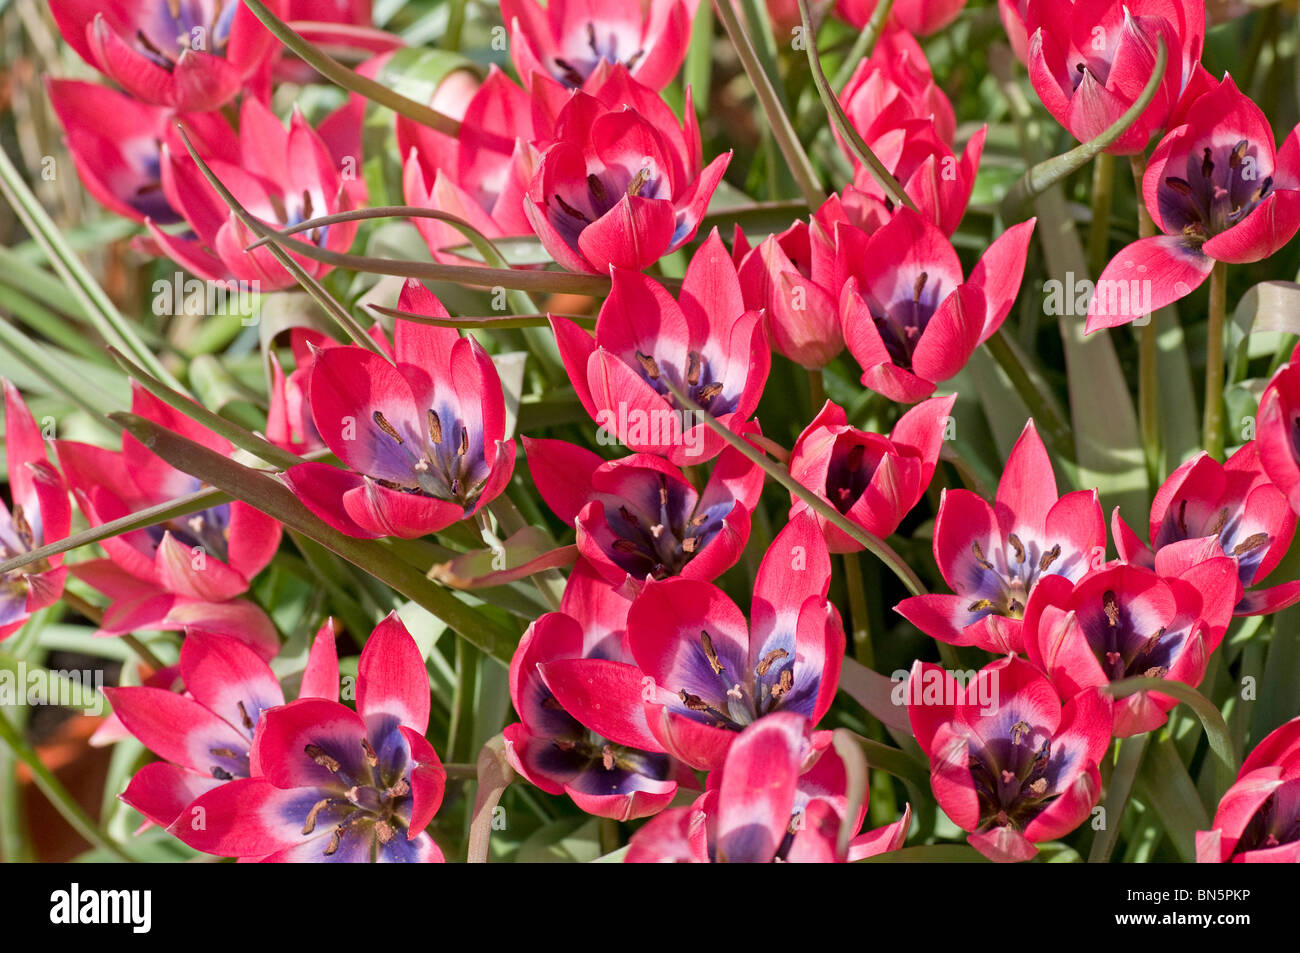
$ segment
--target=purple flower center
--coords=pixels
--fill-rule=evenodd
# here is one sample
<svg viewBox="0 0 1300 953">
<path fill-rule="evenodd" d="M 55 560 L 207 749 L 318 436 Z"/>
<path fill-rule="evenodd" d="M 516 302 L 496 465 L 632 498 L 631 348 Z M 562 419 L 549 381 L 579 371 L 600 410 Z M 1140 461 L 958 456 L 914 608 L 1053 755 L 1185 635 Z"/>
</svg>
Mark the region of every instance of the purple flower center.
<svg viewBox="0 0 1300 953">
<path fill-rule="evenodd" d="M 868 445 L 853 442 L 845 437 L 836 440 L 832 452 L 826 480 L 826 491 L 829 500 L 842 515 L 848 512 L 865 491 L 880 461 L 880 453 L 869 453 Z"/>
<path fill-rule="evenodd" d="M 701 510 L 699 497 L 688 487 L 657 474 L 658 488 L 626 500 L 605 498 L 606 520 L 615 537 L 609 558 L 635 578 L 642 579 L 647 575 L 660 579 L 679 574 L 688 562 L 715 537 L 722 528 L 724 519 L 734 507 L 734 501 L 727 500 Z M 657 508 L 651 509 L 643 503 L 650 498 L 658 502 Z"/>
<path fill-rule="evenodd" d="M 998 561 L 996 565 L 984 552 L 978 541 L 973 541 L 971 547 L 974 560 L 984 571 L 977 590 L 982 594 L 967 607 L 968 612 L 994 614 L 1015 619 L 1022 619 L 1029 594 L 1040 576 L 1049 572 L 1062 554 L 1060 543 L 1054 544 L 1049 548 L 1032 539 L 1027 545 L 1015 532 L 1007 534 L 1004 550 L 991 555 Z"/>
<path fill-rule="evenodd" d="M 216 0 L 167 0 L 163 3 L 155 2 L 151 11 L 147 11 L 139 22 L 134 38 L 137 51 L 165 70 L 172 71 L 181 55 L 189 51 L 200 52 L 213 55 L 224 55 L 229 39 L 234 16 L 239 4 Z"/>
<path fill-rule="evenodd" d="M 409 456 L 411 468 L 410 481 L 401 483 L 385 480 L 376 480 L 381 486 L 403 492 L 420 493 L 435 498 L 456 503 L 468 510 L 472 508 L 491 473 L 479 447 L 472 454 L 470 434 L 464 423 L 445 410 L 441 413 L 430 408 L 426 413 L 426 428 L 422 434 L 400 433 L 377 409 L 372 416 L 374 425 Z"/>
<path fill-rule="evenodd" d="M 1243 138 L 1236 143 L 1204 148 L 1199 156 L 1190 153 L 1184 175 L 1167 174 L 1157 191 L 1161 215 L 1170 228 L 1180 229 L 1184 238 L 1191 246 L 1198 248 L 1208 239 L 1233 227 L 1249 214 L 1269 195 L 1273 185 L 1272 169 L 1262 166 L 1259 147 Z"/>
<path fill-rule="evenodd" d="M 326 857 L 334 856 L 346 839 L 351 853 L 358 844 L 369 845 L 371 852 L 388 845 L 400 835 L 404 838 L 413 801 L 409 776 L 409 760 L 404 756 L 381 759 L 370 741 L 363 737 L 359 759 L 348 753 L 334 753 L 317 744 L 307 744 L 304 749 L 306 756 L 336 777 L 340 783 L 338 791 L 322 788 L 319 793 L 327 795 L 312 803 L 305 816 L 301 833 L 309 837 L 320 823 L 330 823 L 336 825 L 322 853 Z"/>
<path fill-rule="evenodd" d="M 1188 499 L 1180 499 L 1176 507 L 1170 507 L 1160 528 L 1155 543 L 1157 549 L 1174 542 L 1209 537 L 1215 538 L 1223 552 L 1237 559 L 1240 579 L 1244 587 L 1248 587 L 1254 579 L 1257 568 L 1269 550 L 1270 535 L 1263 531 L 1245 534 L 1243 506 L 1225 506 L 1216 511 L 1207 511 L 1198 519 L 1196 513 L 1188 514 Z"/>
<path fill-rule="evenodd" d="M 1020 720 L 1013 724 L 1007 737 L 990 739 L 985 747 L 978 747 L 971 741 L 969 766 L 980 807 L 980 830 L 1006 826 L 1022 831 L 1059 792 L 1054 791 L 1051 740 L 1041 729 L 1035 729 L 1028 721 Z"/>
<path fill-rule="evenodd" d="M 816 687 L 795 690 L 794 652 L 775 646 L 758 660 L 751 672 L 735 671 L 735 664 L 718 655 L 707 631 L 701 630 L 697 662 L 708 666 L 714 683 L 706 696 L 681 689 L 677 691 L 678 702 L 673 709 L 693 720 L 715 727 L 738 732 L 764 715 L 780 710 L 795 710 L 809 716 L 816 699 Z M 793 638 L 787 640 L 793 648 Z"/>
<path fill-rule="evenodd" d="M 592 20 L 585 23 L 586 47 L 579 46 L 566 58 L 555 56 L 552 61 L 554 78 L 572 88 L 580 88 L 602 60 L 617 66 L 621 62 L 630 72 L 646 53 L 644 47 L 638 47 L 622 59 L 624 52 L 637 42 L 634 38 L 620 35 L 619 31 L 611 29 L 604 33 L 599 32 Z"/>
<path fill-rule="evenodd" d="M 716 379 L 709 358 L 700 352 L 692 350 L 687 355 L 688 364 L 684 381 L 671 374 L 674 386 L 685 393 L 699 407 L 715 417 L 734 412 L 738 401 L 739 394 L 726 394 L 723 382 Z M 660 364 L 653 356 L 637 351 L 634 356 L 641 377 L 675 409 L 680 409 L 677 401 L 665 381 L 665 366 Z"/>
<path fill-rule="evenodd" d="M 1268 797 L 1252 816 L 1243 831 L 1234 851 L 1237 855 L 1249 851 L 1270 849 L 1300 840 L 1300 779 L 1293 779 L 1283 784 Z"/>
<path fill-rule="evenodd" d="M 1117 681 L 1133 677 L 1164 678 L 1186 640 L 1187 630 L 1169 632 L 1163 624 L 1152 631 L 1144 631 L 1139 620 L 1127 605 L 1122 604 L 1113 590 L 1105 590 L 1102 599 L 1101 614 L 1078 615 L 1085 638 L 1109 680 Z"/>
<path fill-rule="evenodd" d="M 872 318 L 893 363 L 900 368 L 910 370 L 916 346 L 942 300 L 942 288 L 940 283 L 930 283 L 928 272 L 920 271 L 914 281 L 911 297 L 898 299 L 885 305 L 867 298 Z"/>
</svg>

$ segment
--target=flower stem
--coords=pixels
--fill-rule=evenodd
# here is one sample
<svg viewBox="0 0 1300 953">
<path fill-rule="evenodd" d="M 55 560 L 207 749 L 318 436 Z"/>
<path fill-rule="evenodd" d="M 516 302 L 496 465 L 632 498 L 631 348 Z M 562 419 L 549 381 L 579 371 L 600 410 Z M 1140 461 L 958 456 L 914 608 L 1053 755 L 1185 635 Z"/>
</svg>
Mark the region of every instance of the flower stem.
<svg viewBox="0 0 1300 953">
<path fill-rule="evenodd" d="M 1142 323 L 1138 324 L 1139 354 L 1139 413 L 1140 427 L 1146 458 L 1150 485 L 1154 487 L 1159 484 L 1159 459 L 1161 446 L 1159 419 L 1159 388 L 1157 378 L 1157 330 L 1153 315 L 1145 315 Z M 1137 200 L 1138 231 L 1141 239 L 1155 236 L 1156 228 L 1143 199 L 1143 184 L 1147 163 L 1145 154 L 1136 154 L 1130 159 Z"/>
<path fill-rule="evenodd" d="M 1226 318 L 1226 262 L 1216 262 L 1210 276 L 1209 324 L 1207 335 L 1206 379 L 1203 442 L 1205 451 L 1217 459 L 1222 459 L 1224 450 L 1223 411 L 1224 363 L 1224 329 Z"/>
<path fill-rule="evenodd" d="M 808 369 L 810 403 L 813 417 L 817 415 L 826 401 L 823 370 L 819 369 Z"/>
<path fill-rule="evenodd" d="M 1109 231 L 1114 190 L 1114 157 L 1102 151 L 1093 161 L 1092 200 L 1092 218 L 1089 231 L 1088 256 L 1090 271 L 1094 277 L 1100 275 L 1107 260 Z M 1141 201 L 1141 194 L 1139 190 L 1139 206 Z"/>
<path fill-rule="evenodd" d="M 863 568 L 857 552 L 847 552 L 843 554 L 845 578 L 849 601 L 852 648 L 855 658 L 865 667 L 874 669 L 874 654 L 871 638 L 869 609 L 864 585 Z"/>
</svg>

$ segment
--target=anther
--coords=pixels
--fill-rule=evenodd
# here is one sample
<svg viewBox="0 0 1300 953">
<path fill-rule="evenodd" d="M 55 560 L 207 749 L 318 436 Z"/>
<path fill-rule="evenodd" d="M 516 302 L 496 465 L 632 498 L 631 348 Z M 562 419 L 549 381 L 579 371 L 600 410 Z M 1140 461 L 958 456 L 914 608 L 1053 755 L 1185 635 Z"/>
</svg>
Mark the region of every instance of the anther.
<svg viewBox="0 0 1300 953">
<path fill-rule="evenodd" d="M 394 440 L 399 444 L 403 444 L 404 440 L 395 428 L 389 423 L 381 412 L 377 410 L 373 412 L 373 419 L 377 426 L 388 436 Z"/>
</svg>

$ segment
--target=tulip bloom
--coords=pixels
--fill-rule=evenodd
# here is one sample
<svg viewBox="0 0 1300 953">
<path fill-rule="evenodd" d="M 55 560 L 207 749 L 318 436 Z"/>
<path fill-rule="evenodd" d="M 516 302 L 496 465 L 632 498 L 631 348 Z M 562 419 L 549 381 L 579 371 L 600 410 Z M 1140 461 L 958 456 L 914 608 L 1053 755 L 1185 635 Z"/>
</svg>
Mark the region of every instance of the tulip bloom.
<svg viewBox="0 0 1300 953">
<path fill-rule="evenodd" d="M 709 202 L 729 162 L 731 152 L 719 156 L 702 169 L 699 130 L 691 97 L 687 95 L 684 124 L 654 93 L 632 80 L 621 65 L 611 72 L 600 98 L 581 91 L 574 93 L 557 117 L 553 143 L 542 153 L 524 200 L 524 210 L 537 236 L 555 261 L 571 271 L 605 273 L 613 266 L 639 272 L 693 238 Z M 629 98 L 618 103 L 609 99 L 620 87 Z"/>
<path fill-rule="evenodd" d="M 933 475 L 956 396 L 926 400 L 904 414 L 888 437 L 849 427 L 844 410 L 829 401 L 796 441 L 789 462 L 790 475 L 870 534 L 883 538 L 892 534 L 912 507 L 921 499 Z M 863 546 L 820 515 L 814 514 L 832 552 L 856 552 Z M 806 502 L 792 496 L 791 516 L 811 509 Z"/>
<path fill-rule="evenodd" d="M 204 603 L 222 603 L 245 592 L 256 575 L 269 563 L 279 544 L 281 533 L 279 522 L 241 501 L 233 501 L 166 522 L 100 541 L 112 562 L 129 577 L 143 583 L 142 591 L 161 596 L 172 595 Z M 67 440 L 55 441 L 59 461 L 80 508 L 93 527 L 198 491 L 202 482 L 164 462 L 128 433 L 123 435 L 121 453 Z M 226 457 L 234 453 L 234 446 L 134 384 L 131 412 Z M 159 618 L 171 606 L 160 607 Z"/>
<path fill-rule="evenodd" d="M 1197 861 L 1201 863 L 1294 863 L 1300 860 L 1300 717 L 1284 724 L 1266 736 L 1244 761 L 1236 781 L 1221 800 L 1210 831 L 1196 833 Z"/>
<path fill-rule="evenodd" d="M 1300 447 L 1296 441 L 1297 423 L 1300 418 L 1300 355 L 1299 347 L 1286 365 L 1280 368 L 1269 383 L 1261 398 L 1257 420 L 1257 447 L 1261 466 L 1271 482 L 1285 494 L 1294 513 L 1300 514 Z"/>
<path fill-rule="evenodd" d="M 951 102 L 937 85 L 923 51 L 911 33 L 890 24 L 882 33 L 870 56 L 859 63 L 839 96 L 846 115 L 866 141 L 871 142 L 902 126 L 906 121 L 931 120 L 937 139 L 951 148 L 955 131 L 955 116 Z"/>
<path fill-rule="evenodd" d="M 972 683 L 960 683 L 939 666 L 916 661 L 910 676 L 908 713 L 917 741 L 930 759 L 932 792 L 947 816 L 968 834 L 969 843 L 988 858 L 1001 862 L 1028 860 L 1037 853 L 1036 843 L 1054 840 L 1077 828 L 1087 817 L 1101 795 L 1099 764 L 1111 742 L 1112 715 L 1109 701 L 1093 690 L 1080 692 L 1062 705 L 1051 682 L 1032 665 L 1011 655 L 982 668 Z"/>
<path fill-rule="evenodd" d="M 1130 155 L 1144 152 L 1152 133 L 1164 127 L 1200 58 L 1205 32 L 1205 6 L 1200 0 L 1041 0 L 1028 7 L 1025 27 L 1031 35 L 1027 59 L 1032 84 L 1049 112 L 1082 143 L 1100 135 L 1139 99 L 1154 70 L 1158 38 L 1163 38 L 1168 52 L 1164 76 L 1151 103 L 1138 118 L 1106 151 L 1113 155 Z"/>
<path fill-rule="evenodd" d="M 544 501 L 567 524 L 576 526 L 578 550 L 610 585 L 635 591 L 645 580 L 677 576 L 709 581 L 736 563 L 749 537 L 750 515 L 760 496 L 765 473 L 734 448 L 723 451 L 702 494 L 675 466 L 654 455 L 638 454 L 607 462 L 588 450 L 560 441 L 523 438 L 530 471 Z"/>
<path fill-rule="evenodd" d="M 1104 560 L 1105 524 L 1096 490 L 1075 491 L 1058 498 L 1054 473 L 1045 449 L 1031 420 L 1009 455 L 993 506 L 965 489 L 944 490 L 936 520 L 933 549 L 941 573 L 955 595 L 935 594 L 906 598 L 896 610 L 929 636 L 953 645 L 975 645 L 998 654 L 1024 650 L 1021 630 L 1025 609 L 1035 585 L 1048 575 L 1061 575 L 1073 583 Z"/>
<path fill-rule="evenodd" d="M 562 358 L 583 407 L 606 432 L 635 451 L 660 454 L 679 465 L 705 462 L 721 452 L 726 442 L 675 401 L 665 378 L 730 430 L 741 434 L 756 408 L 770 367 L 771 357 L 759 312 L 746 308 L 736 270 L 715 229 L 691 258 L 678 300 L 673 298 L 657 281 L 632 271 L 614 270 L 611 293 L 600 309 L 594 338 L 571 321 L 553 316 L 549 317 Z"/>
<path fill-rule="evenodd" d="M 1257 585 L 1273 570 L 1289 549 L 1298 522 L 1282 490 L 1271 483 L 1260 464 L 1259 448 L 1255 441 L 1246 444 L 1221 465 L 1204 451 L 1177 468 L 1156 493 L 1150 514 L 1148 547 L 1119 516 L 1118 507 L 1112 515 L 1113 531 L 1121 560 L 1151 568 L 1161 552 L 1172 545 L 1184 560 L 1206 559 L 1223 553 L 1237 562 L 1240 585 L 1245 591 L 1235 609 L 1237 616 L 1272 613 L 1300 601 L 1300 582 L 1293 581 L 1262 588 Z"/>
<path fill-rule="evenodd" d="M 773 862 L 816 863 L 854 861 L 900 848 L 910 827 L 910 805 L 897 823 L 852 838 L 846 855 L 838 851 L 838 832 L 849 806 L 848 775 L 842 760 L 830 745 L 829 733 L 814 733 L 806 718 L 789 712 L 775 714 L 747 727 L 732 745 L 721 768 L 709 775 L 708 790 L 692 807 L 669 809 L 633 835 L 624 862 L 768 863 Z M 850 822 L 854 831 L 860 829 L 868 803 L 865 795 L 857 814 Z"/>
<path fill-rule="evenodd" d="M 104 689 L 115 714 L 127 731 L 163 760 L 147 764 L 134 775 L 120 798 L 159 827 L 185 826 L 192 819 L 185 810 L 200 795 L 233 779 L 251 777 L 250 755 L 258 721 L 265 710 L 285 703 L 284 691 L 266 661 L 242 642 L 231 637 L 191 630 L 182 644 L 178 674 L 185 690 L 183 695 L 155 685 Z M 340 685 L 332 625 L 326 622 L 315 639 L 303 677 L 300 697 L 337 698 Z"/>
<path fill-rule="evenodd" d="M 313 218 L 363 206 L 367 193 L 360 171 L 360 111 L 356 104 L 345 105 L 314 130 L 295 107 L 288 129 L 259 100 L 248 96 L 241 105 L 237 162 L 211 153 L 203 158 L 213 173 L 251 215 L 273 228 L 282 229 Z M 193 237 L 170 233 L 147 221 L 151 242 L 167 256 L 204 279 L 215 281 L 231 278 L 258 283 L 259 290 L 278 290 L 297 283 L 266 247 L 244 250 L 257 239 L 213 189 L 191 157 L 175 144 L 163 144 L 161 182 L 168 204 L 182 215 L 193 231 Z M 357 231 L 356 222 L 344 222 L 297 234 L 294 238 L 337 253 L 348 250 Z M 327 273 L 330 267 L 297 255 L 294 259 L 315 278 Z"/>
<path fill-rule="evenodd" d="M 1013 226 L 991 244 L 966 281 L 957 254 L 942 232 L 915 212 L 901 207 L 888 224 L 867 238 L 845 230 L 840 250 L 849 277 L 840 295 L 840 314 L 848 350 L 863 369 L 862 383 L 892 400 L 910 404 L 932 394 L 937 385 L 961 371 L 976 347 L 997 331 L 1008 313 L 1019 290 L 1035 219 Z"/>
<path fill-rule="evenodd" d="M 890 17 L 902 25 L 909 33 L 925 36 L 938 32 L 953 22 L 964 7 L 967 0 L 895 0 L 890 12 Z M 859 30 L 864 29 L 876 9 L 878 0 L 838 0 L 837 11 L 841 17 Z"/>
<path fill-rule="evenodd" d="M 343 533 L 360 538 L 391 536 L 414 538 L 435 532 L 472 515 L 502 492 L 514 470 L 515 444 L 505 438 L 505 408 L 500 379 L 489 355 L 471 338 L 462 338 L 455 329 L 398 320 L 395 325 L 393 362 L 360 346 L 341 346 L 317 352 L 308 385 L 313 421 L 324 442 L 350 470 L 315 462 L 300 463 L 286 471 L 284 479 L 315 514 Z M 448 314 L 434 295 L 416 281 L 406 282 L 398 305 L 402 311 L 444 317 Z"/>
<path fill-rule="evenodd" d="M 1090 306 L 1086 330 L 1119 326 L 1185 297 L 1206 280 L 1216 262 L 1245 263 L 1266 259 L 1288 243 L 1300 228 L 1300 126 L 1292 132 L 1276 152 L 1271 125 L 1263 112 L 1226 77 L 1188 105 L 1181 124 L 1169 132 L 1154 150 L 1143 181 L 1145 205 L 1163 235 L 1140 239 L 1122 250 L 1103 270 Z M 1103 290 L 1129 287 L 1141 293 L 1119 294 L 1099 293 Z"/>
<path fill-rule="evenodd" d="M 652 0 L 647 4 L 601 4 L 592 0 L 549 0 L 544 7 L 535 0 L 501 0 L 502 19 L 511 31 L 510 52 L 518 74 L 530 87 L 535 73 L 550 77 L 571 88 L 580 88 L 600 63 L 622 64 L 635 80 L 654 90 L 660 90 L 671 82 L 683 62 L 690 41 L 691 25 L 699 0 Z"/>
<path fill-rule="evenodd" d="M 381 622 L 368 639 L 360 657 L 356 687 L 356 712 L 331 698 L 304 698 L 263 711 L 250 751 L 251 776 L 230 781 L 200 795 L 190 806 L 190 812 L 202 811 L 204 825 L 175 823 L 172 832 L 190 846 L 211 854 L 265 862 L 442 862 L 442 852 L 425 830 L 441 804 L 447 773 L 426 737 L 430 704 L 429 681 L 420 649 L 394 613 Z"/>
<path fill-rule="evenodd" d="M 312 419 L 307 389 L 316 351 L 340 345 L 320 332 L 302 327 L 293 327 L 290 332 L 291 347 L 295 362 L 294 369 L 286 375 L 274 350 L 268 349 L 271 380 L 266 438 L 275 445 L 299 455 L 325 447 Z"/>
<path fill-rule="evenodd" d="M 792 518 L 763 558 L 755 584 L 750 621 L 722 591 L 708 583 L 682 577 L 647 583 L 633 603 L 627 621 L 629 647 L 639 669 L 647 678 L 644 703 L 649 729 L 663 748 L 691 766 L 705 771 L 720 766 L 730 745 L 745 726 L 778 711 L 794 712 L 816 724 L 829 708 L 837 686 L 845 638 L 838 612 L 826 598 L 830 581 L 830 557 L 815 520 L 806 515 Z"/>
<path fill-rule="evenodd" d="M 566 586 L 560 610 L 544 615 L 530 626 L 511 660 L 510 695 L 521 722 L 505 727 L 506 755 L 512 766 L 531 782 L 550 794 L 567 794 L 586 813 L 625 821 L 651 815 L 668 806 L 680 784 L 697 787 L 692 773 L 665 753 L 646 725 L 640 677 L 624 644 L 629 601 L 614 591 L 586 561 L 578 561 Z M 612 739 L 584 724 L 583 714 L 595 704 L 605 711 L 604 726 L 618 725 Z"/>
<path fill-rule="evenodd" d="M 1234 560 L 1222 556 L 1185 566 L 1161 567 L 1163 573 L 1122 564 L 1094 571 L 1074 585 L 1062 576 L 1045 577 L 1034 590 L 1024 618 L 1023 639 L 1029 660 L 1045 671 L 1065 700 L 1083 690 L 1137 677 L 1169 679 L 1194 687 L 1200 684 L 1210 657 L 1224 637 L 1239 591 Z M 1118 700 L 1114 707 L 1114 735 L 1122 738 L 1152 730 L 1166 722 L 1166 713 L 1178 703 L 1173 697 L 1145 691 Z M 1171 575 L 1169 568 L 1183 570 Z"/>
<path fill-rule="evenodd" d="M 460 133 L 454 138 L 401 116 L 396 120 L 397 140 L 403 163 L 403 191 L 408 204 L 443 211 L 464 220 L 489 239 L 532 234 L 532 229 L 523 207 L 524 195 L 533 176 L 538 153 L 533 140 L 549 141 L 551 130 L 528 94 L 494 64 L 467 104 L 447 104 L 441 86 L 432 105 L 460 119 Z M 465 234 L 442 221 L 416 217 L 412 220 L 438 262 L 465 264 L 445 249 L 465 244 Z"/>
<path fill-rule="evenodd" d="M 5 399 L 5 448 L 10 504 L 7 508 L 0 504 L 0 561 L 5 561 L 66 537 L 71 526 L 71 509 L 64 479 L 49 462 L 42 434 L 18 390 L 6 380 L 3 384 Z M 64 567 L 61 553 L 0 575 L 0 641 L 15 633 L 33 613 L 56 602 L 61 595 L 68 570 Z"/>
<path fill-rule="evenodd" d="M 82 81 L 49 79 L 46 84 L 49 98 L 64 131 L 65 141 L 81 182 L 94 198 L 114 213 L 141 223 L 148 219 L 165 226 L 182 220 L 180 213 L 170 205 L 161 184 L 161 144 L 170 139 L 174 113 L 169 109 L 148 104 L 105 86 Z M 204 140 L 235 144 L 227 126 L 224 137 L 220 135 L 221 119 L 203 114 L 185 116 L 186 124 L 206 127 L 218 134 L 203 136 Z"/>
<path fill-rule="evenodd" d="M 844 340 L 838 312 L 838 296 L 846 278 L 845 263 L 838 254 L 840 229 L 856 229 L 868 234 L 888 220 L 888 214 L 876 200 L 847 185 L 842 196 L 831 195 L 807 222 L 797 222 L 780 234 L 768 236 L 754 249 L 737 226 L 732 250 L 746 308 L 763 311 L 763 323 L 774 350 L 809 370 L 822 369 L 844 350 Z"/>
<path fill-rule="evenodd" d="M 124 0 L 54 0 L 49 7 L 63 37 L 85 61 L 108 76 L 132 96 L 144 102 L 186 112 L 200 112 L 218 109 L 234 98 L 273 54 L 276 41 L 251 11 L 241 3 L 224 0 L 174 0 L 141 3 Z M 267 5 L 276 15 L 284 16 L 284 0 L 267 0 Z"/>
</svg>

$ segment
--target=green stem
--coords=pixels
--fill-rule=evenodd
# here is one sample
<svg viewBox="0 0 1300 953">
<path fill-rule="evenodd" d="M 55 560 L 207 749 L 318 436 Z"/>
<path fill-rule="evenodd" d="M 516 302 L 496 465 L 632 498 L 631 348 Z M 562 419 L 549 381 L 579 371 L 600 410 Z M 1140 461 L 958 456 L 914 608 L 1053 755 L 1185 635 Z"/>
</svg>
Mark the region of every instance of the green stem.
<svg viewBox="0 0 1300 953">
<path fill-rule="evenodd" d="M 1210 276 L 1209 321 L 1207 333 L 1206 372 L 1203 444 L 1206 451 L 1214 458 L 1222 459 L 1224 451 L 1223 414 L 1224 360 L 1224 333 L 1226 318 L 1226 262 L 1215 262 Z"/>
<path fill-rule="evenodd" d="M 827 400 L 824 383 L 824 375 L 822 369 L 810 369 L 807 371 L 809 382 L 809 392 L 812 415 L 816 417 Z"/>
<path fill-rule="evenodd" d="M 1154 487 L 1159 483 L 1159 460 L 1161 447 L 1159 415 L 1158 353 L 1157 328 L 1153 315 L 1145 315 L 1141 322 L 1137 322 L 1139 350 L 1139 417 L 1141 434 L 1146 455 L 1149 484 Z M 1147 162 L 1145 154 L 1136 154 L 1130 160 L 1137 198 L 1138 229 L 1140 238 L 1154 237 L 1156 228 L 1143 200 L 1143 183 Z M 1094 274 L 1101 274 L 1099 269 Z"/>
<path fill-rule="evenodd" d="M 843 554 L 846 587 L 848 592 L 853 653 L 857 660 L 866 668 L 874 669 L 874 653 L 871 639 L 869 611 L 863 578 L 863 568 L 857 552 L 848 552 Z"/>
<path fill-rule="evenodd" d="M 105 851 L 124 862 L 133 862 L 133 858 L 129 856 L 100 830 L 96 823 L 41 760 L 35 751 L 1 712 L 0 715 L 0 740 L 31 770 L 35 783 L 51 804 L 76 832 L 93 846 Z"/>
<path fill-rule="evenodd" d="M 1116 765 L 1110 779 L 1105 805 L 1105 822 L 1094 838 L 1088 859 L 1089 863 L 1107 863 L 1119 836 L 1122 818 L 1127 806 L 1150 736 L 1148 732 L 1140 735 L 1117 742 L 1119 752 Z"/>
<path fill-rule="evenodd" d="M 1092 203 L 1092 218 L 1089 232 L 1088 255 L 1090 270 L 1093 275 L 1100 275 L 1107 260 L 1109 231 L 1114 190 L 1114 157 L 1104 152 L 1096 156 L 1093 162 Z M 1139 206 L 1141 203 L 1141 191 L 1139 190 Z"/>
</svg>

